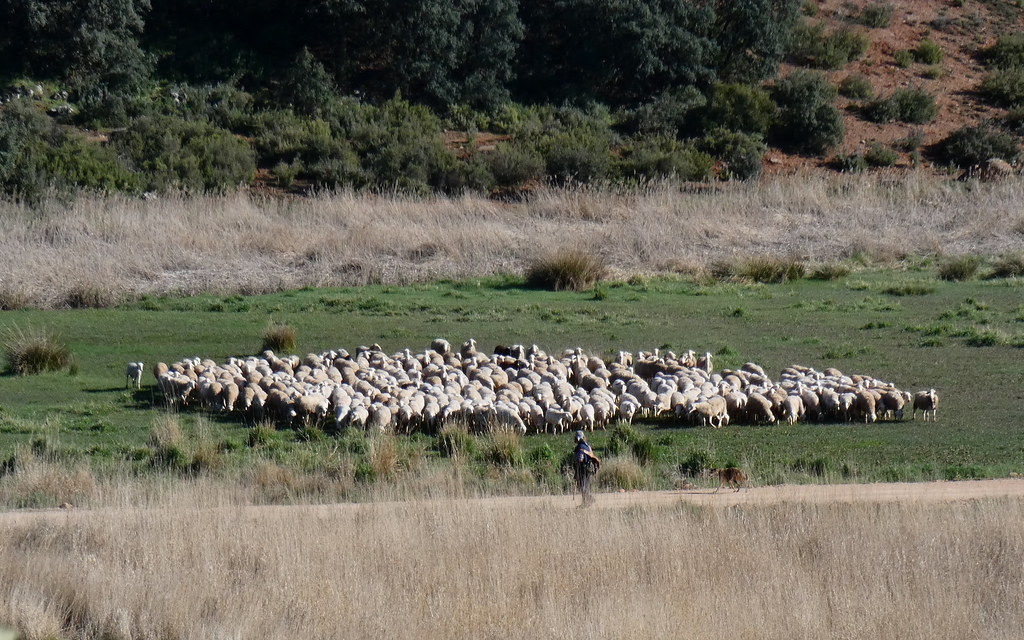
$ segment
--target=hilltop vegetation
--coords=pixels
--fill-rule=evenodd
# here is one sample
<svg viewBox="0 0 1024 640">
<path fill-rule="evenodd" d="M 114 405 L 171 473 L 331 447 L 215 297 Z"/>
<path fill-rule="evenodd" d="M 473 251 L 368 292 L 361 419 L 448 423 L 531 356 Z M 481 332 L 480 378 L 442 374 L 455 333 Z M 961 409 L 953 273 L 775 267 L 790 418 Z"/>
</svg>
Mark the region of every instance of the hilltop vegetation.
<svg viewBox="0 0 1024 640">
<path fill-rule="evenodd" d="M 3 0 L 0 4 L 0 188 L 7 195 L 37 201 L 52 192 L 85 189 L 103 192 L 225 192 L 244 184 L 286 190 L 325 189 L 450 193 L 518 190 L 539 183 L 604 182 L 628 184 L 669 177 L 680 180 L 745 179 L 759 176 L 769 147 L 774 165 L 790 155 L 847 169 L 931 161 L 962 168 L 982 157 L 1017 158 L 1024 92 L 1021 88 L 1020 6 L 1010 2 L 911 3 L 751 0 L 692 3 L 577 0 L 530 2 L 515 0 L 410 1 L 318 0 L 297 7 L 276 3 L 115 0 L 57 4 L 43 0 Z M 952 104 L 943 90 L 964 68 L 989 73 L 968 87 L 966 102 Z M 932 154 L 928 145 L 982 119 L 985 136 L 970 135 L 973 148 L 948 143 Z M 883 94 L 880 90 L 905 70 L 912 82 Z M 864 131 L 878 135 L 874 147 L 849 142 Z M 913 38 L 904 49 L 892 50 L 892 37 Z M 907 129 L 895 139 L 890 124 Z"/>
</svg>

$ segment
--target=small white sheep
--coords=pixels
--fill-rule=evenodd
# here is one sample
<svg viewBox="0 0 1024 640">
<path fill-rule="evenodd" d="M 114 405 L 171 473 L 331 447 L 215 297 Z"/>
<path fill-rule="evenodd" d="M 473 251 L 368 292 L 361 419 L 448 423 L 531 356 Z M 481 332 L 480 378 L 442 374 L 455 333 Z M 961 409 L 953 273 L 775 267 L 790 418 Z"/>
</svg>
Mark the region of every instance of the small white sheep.
<svg viewBox="0 0 1024 640">
<path fill-rule="evenodd" d="M 128 362 L 126 369 L 126 388 L 141 389 L 141 382 L 144 366 L 144 362 Z"/>
</svg>

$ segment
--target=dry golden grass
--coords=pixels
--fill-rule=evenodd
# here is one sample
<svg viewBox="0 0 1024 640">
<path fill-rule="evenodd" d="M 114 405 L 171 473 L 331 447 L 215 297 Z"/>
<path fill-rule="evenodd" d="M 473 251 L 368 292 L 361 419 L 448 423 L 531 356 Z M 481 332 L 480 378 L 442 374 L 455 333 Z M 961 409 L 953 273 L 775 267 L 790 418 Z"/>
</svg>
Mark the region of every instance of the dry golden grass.
<svg viewBox="0 0 1024 640">
<path fill-rule="evenodd" d="M 521 638 L 729 637 L 734 638 L 1016 638 L 1024 624 L 1022 555 L 1024 551 L 1024 503 L 1014 498 L 951 503 L 785 504 L 725 508 L 684 504 L 584 510 L 566 508 L 570 497 L 385 503 L 320 507 L 196 507 L 224 499 L 217 488 L 200 484 L 162 494 L 149 508 L 125 507 L 0 515 L 0 622 L 15 626 L 27 638 L 264 638 L 268 637 Z"/>
<path fill-rule="evenodd" d="M 887 261 L 913 253 L 994 254 L 1024 251 L 1024 211 L 1017 205 L 1024 197 L 1024 181 L 1017 179 L 967 189 L 959 183 L 923 175 L 805 175 L 686 192 L 669 185 L 654 185 L 640 192 L 618 193 L 608 189 L 540 190 L 525 204 L 498 203 L 478 197 L 446 198 L 377 197 L 348 194 L 309 199 L 260 200 L 242 195 L 220 198 L 138 200 L 82 197 L 69 205 L 54 202 L 37 211 L 10 203 L 0 204 L 4 232 L 0 237 L 0 302 L 3 306 L 107 304 L 145 292 L 259 293 L 297 287 L 459 278 L 499 273 L 524 273 L 528 266 L 561 250 L 582 251 L 599 259 L 613 277 L 657 271 L 698 271 L 708 265 L 753 255 L 791 256 L 818 262 L 859 253 Z"/>
</svg>

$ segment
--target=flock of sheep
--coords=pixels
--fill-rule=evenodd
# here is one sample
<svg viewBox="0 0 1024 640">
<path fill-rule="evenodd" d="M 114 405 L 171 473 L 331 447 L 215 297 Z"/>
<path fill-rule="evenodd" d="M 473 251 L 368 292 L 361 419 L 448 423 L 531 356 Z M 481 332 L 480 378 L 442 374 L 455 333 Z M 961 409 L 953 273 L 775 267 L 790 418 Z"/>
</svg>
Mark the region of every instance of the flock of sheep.
<svg viewBox="0 0 1024 640">
<path fill-rule="evenodd" d="M 523 434 L 604 428 L 611 422 L 666 416 L 686 423 L 720 428 L 732 423 L 769 424 L 784 421 L 846 422 L 904 418 L 905 410 L 935 420 L 939 399 L 934 389 L 912 394 L 868 375 L 846 375 L 833 367 L 822 371 L 796 365 L 788 367 L 773 381 L 757 363 L 747 363 L 735 370 L 714 371 L 711 354 L 659 352 L 620 352 L 608 362 L 577 348 L 553 356 L 533 346 L 496 347 L 491 354 L 480 352 L 472 338 L 455 350 L 445 339 L 437 339 L 422 353 L 385 353 L 379 346 L 359 347 L 353 355 L 342 349 L 304 356 L 278 356 L 269 350 L 255 357 L 231 358 L 224 364 L 192 357 L 170 365 L 156 363 L 154 374 L 166 403 L 176 407 L 191 405 L 218 412 L 237 413 L 252 421 L 271 420 L 282 424 L 348 427 L 378 431 L 434 433 L 451 421 L 461 421 L 475 431 L 513 430 Z M 130 386 L 141 387 L 143 362 L 130 362 L 125 373 Z"/>
</svg>

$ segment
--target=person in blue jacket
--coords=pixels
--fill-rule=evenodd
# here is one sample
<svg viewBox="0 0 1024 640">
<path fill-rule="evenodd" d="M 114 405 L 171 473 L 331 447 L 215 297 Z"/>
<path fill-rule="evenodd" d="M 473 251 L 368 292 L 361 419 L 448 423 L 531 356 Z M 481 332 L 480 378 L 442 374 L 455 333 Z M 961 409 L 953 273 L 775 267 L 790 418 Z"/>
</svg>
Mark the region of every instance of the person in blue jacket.
<svg viewBox="0 0 1024 640">
<path fill-rule="evenodd" d="M 590 491 L 590 480 L 600 467 L 601 461 L 593 452 L 591 446 L 587 443 L 583 431 L 575 431 L 575 438 L 576 445 L 573 455 L 573 467 L 577 489 L 581 494 L 584 506 L 592 504 L 594 499 Z"/>
</svg>

